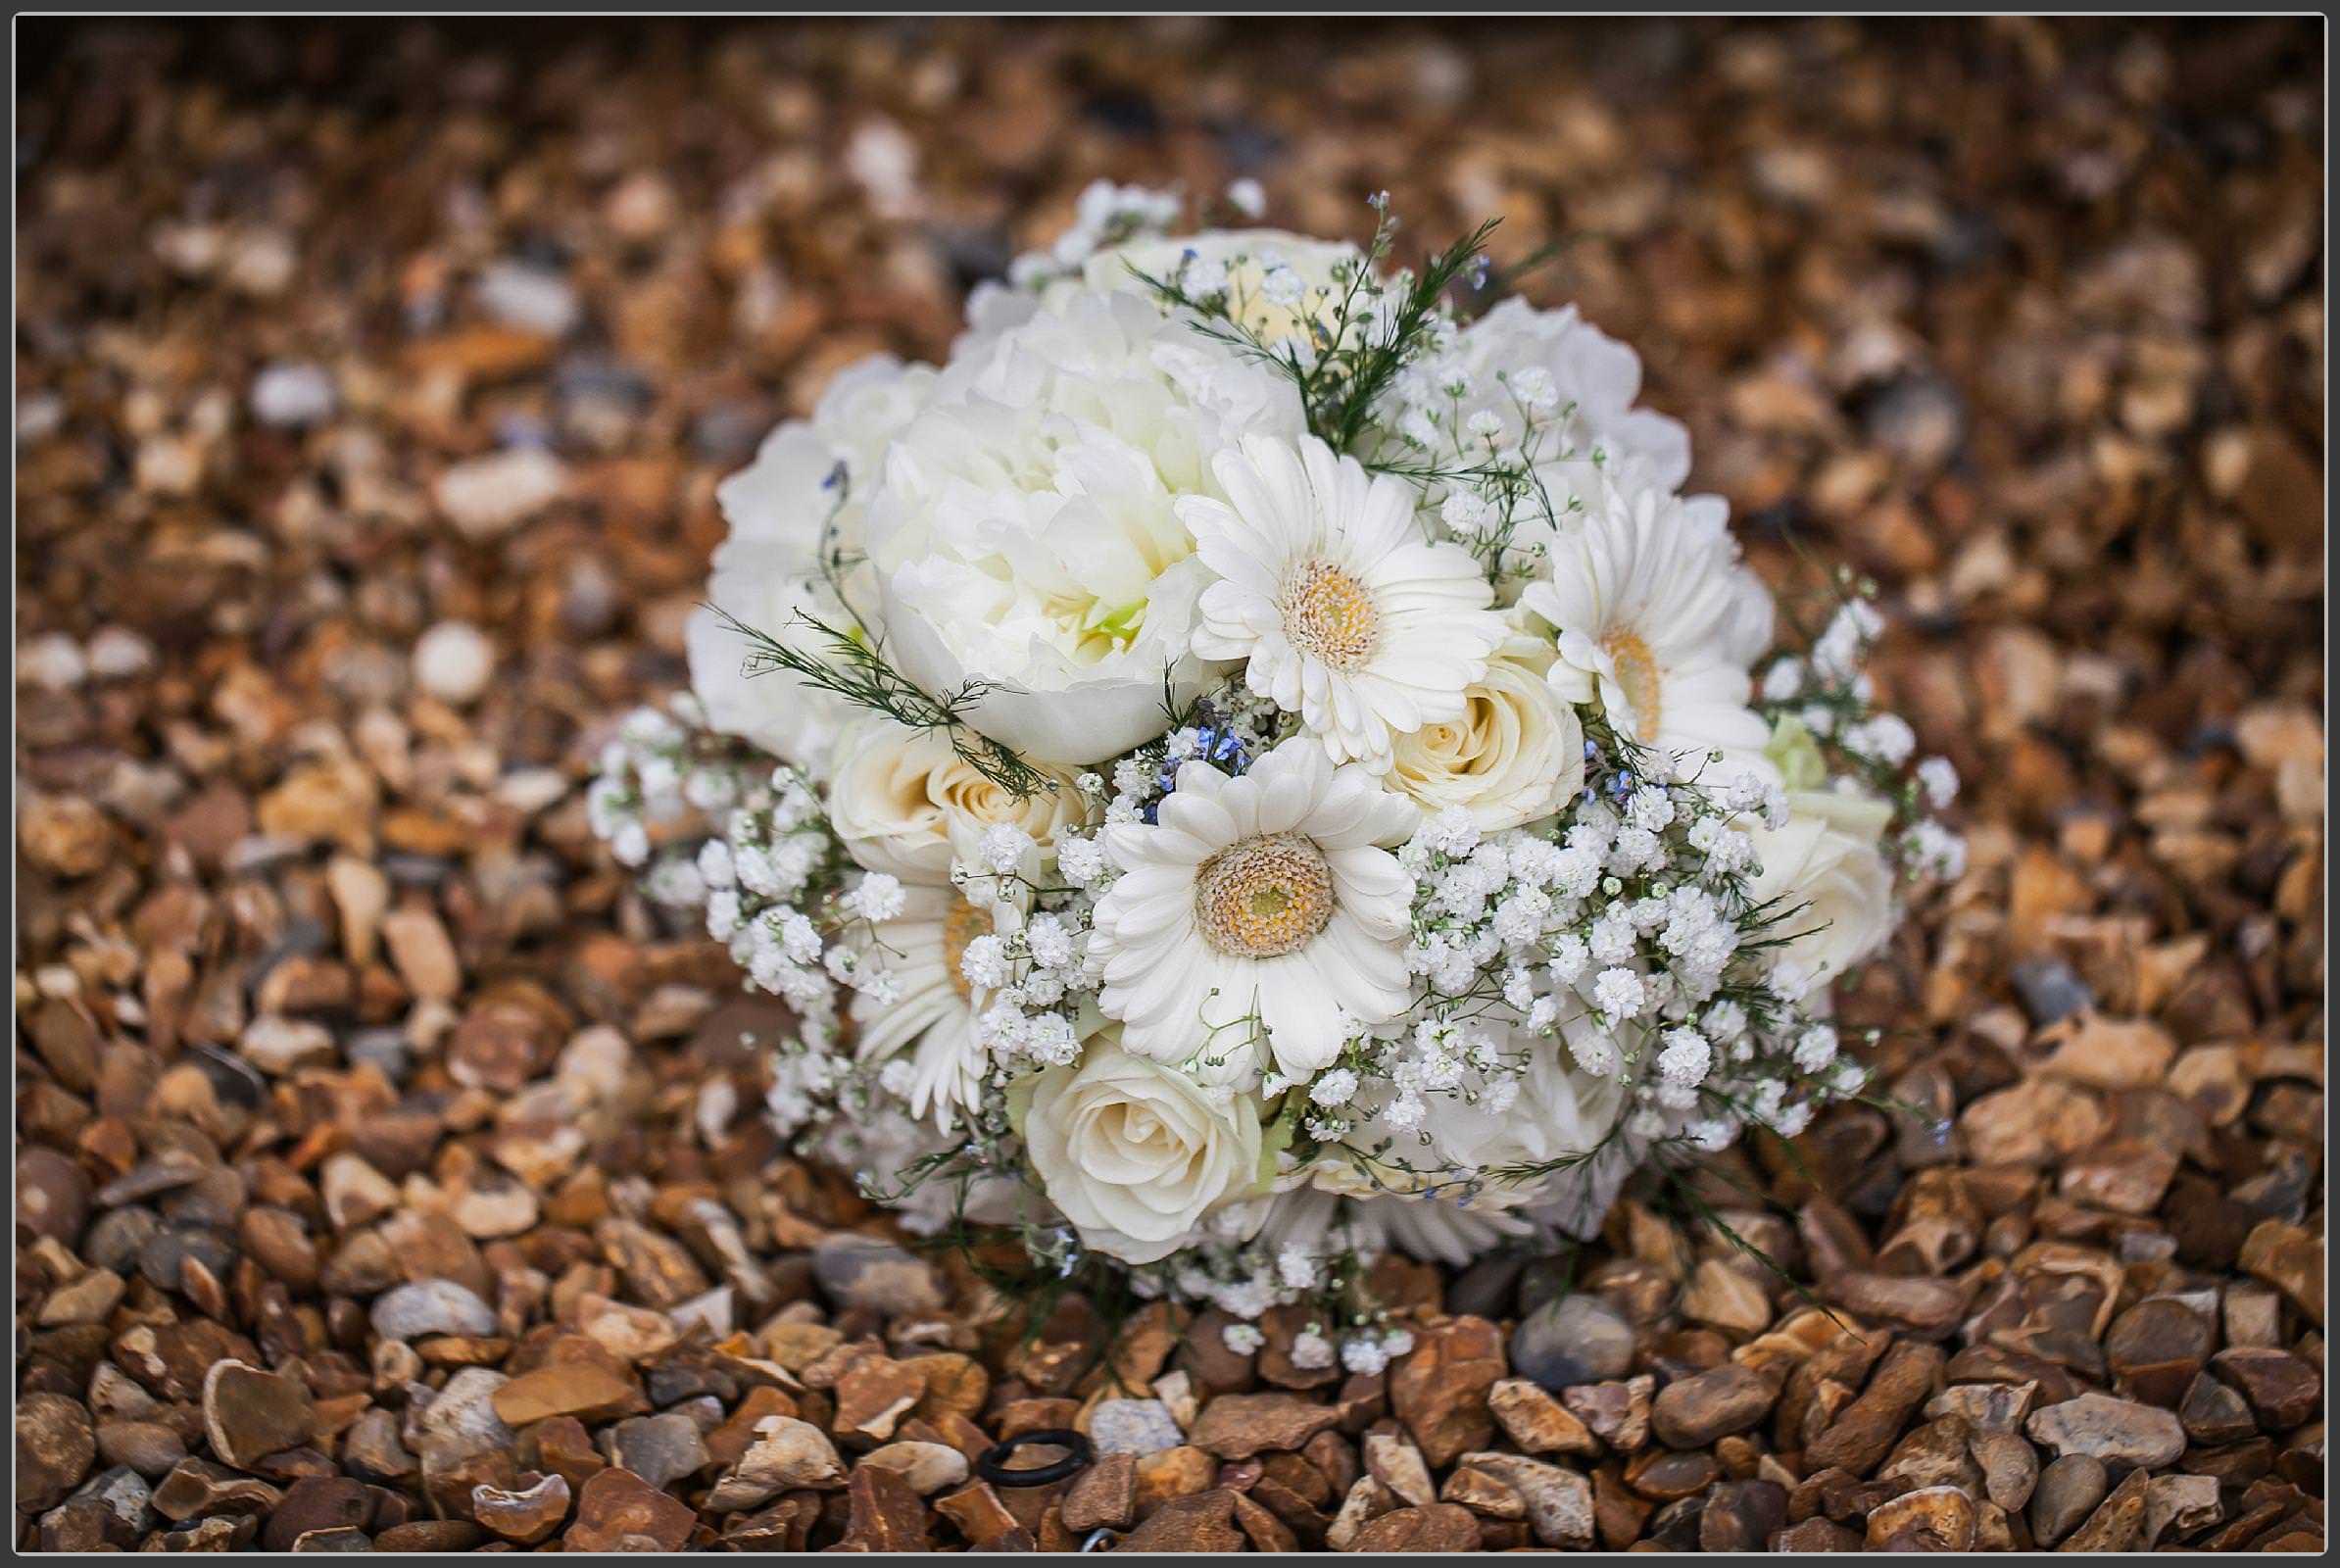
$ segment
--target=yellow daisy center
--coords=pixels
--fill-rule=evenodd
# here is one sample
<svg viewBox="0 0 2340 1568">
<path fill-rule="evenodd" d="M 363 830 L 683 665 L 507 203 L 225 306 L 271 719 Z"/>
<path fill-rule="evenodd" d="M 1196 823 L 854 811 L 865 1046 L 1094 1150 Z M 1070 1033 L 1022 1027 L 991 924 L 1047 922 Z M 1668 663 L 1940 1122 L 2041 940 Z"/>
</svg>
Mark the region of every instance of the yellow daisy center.
<svg viewBox="0 0 2340 1568">
<path fill-rule="evenodd" d="M 1311 560 L 1298 566 L 1285 582 L 1279 603 L 1287 637 L 1299 652 L 1344 673 L 1361 668 L 1371 660 L 1380 633 L 1380 613 L 1368 586 L 1341 567 L 1323 560 Z"/>
<path fill-rule="evenodd" d="M 1658 737 L 1662 708 L 1661 678 L 1658 664 L 1646 642 L 1633 630 L 1618 628 L 1603 634 L 1600 645 L 1615 663 L 1618 682 L 1633 709 L 1636 738 L 1644 745 L 1653 744 Z"/>
<path fill-rule="evenodd" d="M 1301 949 L 1323 931 L 1334 913 L 1334 881 L 1326 858 L 1313 842 L 1296 833 L 1279 833 L 1243 839 L 1203 861 L 1196 878 L 1195 920 L 1207 942 L 1220 953 L 1238 956 L 1271 957 Z"/>
<path fill-rule="evenodd" d="M 973 1004 L 972 987 L 963 972 L 962 961 L 965 951 L 975 938 L 992 933 L 995 923 L 992 915 L 961 900 L 945 916 L 943 924 L 944 960 L 949 980 L 963 1002 Z"/>
</svg>

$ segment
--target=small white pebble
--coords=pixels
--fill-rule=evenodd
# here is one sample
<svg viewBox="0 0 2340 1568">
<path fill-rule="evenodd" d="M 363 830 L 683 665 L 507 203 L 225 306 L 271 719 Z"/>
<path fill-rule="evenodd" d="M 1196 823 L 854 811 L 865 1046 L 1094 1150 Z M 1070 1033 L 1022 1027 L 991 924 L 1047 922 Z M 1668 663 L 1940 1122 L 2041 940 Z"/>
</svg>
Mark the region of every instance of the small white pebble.
<svg viewBox="0 0 2340 1568">
<path fill-rule="evenodd" d="M 538 447 L 515 447 L 464 460 L 442 471 L 433 488 L 438 507 L 461 531 L 474 541 L 492 539 L 528 519 L 559 496 L 566 480 L 561 464 L 551 454 Z"/>
<path fill-rule="evenodd" d="M 427 694 L 458 707 L 475 701 L 485 691 L 494 672 L 495 652 L 487 637 L 476 627 L 463 621 L 444 621 L 428 629 L 415 644 L 412 663 L 416 681 Z"/>
<path fill-rule="evenodd" d="M 253 381 L 249 402 L 254 416 L 266 425 L 283 428 L 298 428 L 322 422 L 331 416 L 337 405 L 337 390 L 331 374 L 317 365 L 298 363 L 277 363 L 266 367 Z"/>
<path fill-rule="evenodd" d="M 110 626 L 101 628 L 91 639 L 86 652 L 91 669 L 102 678 L 125 678 L 137 675 L 151 668 L 155 661 L 154 645 L 142 635 L 126 627 Z"/>
<path fill-rule="evenodd" d="M 21 398 L 18 407 L 17 439 L 20 444 L 31 444 L 43 440 L 63 427 L 67 412 L 65 402 L 53 393 L 34 393 Z"/>
<path fill-rule="evenodd" d="M 299 258 L 291 238 L 278 229 L 263 228 L 250 230 L 235 237 L 223 257 L 225 281 L 237 291 L 256 297 L 270 297 L 280 293 L 293 281 Z"/>
<path fill-rule="evenodd" d="M 503 324 L 556 338 L 566 336 L 581 313 L 577 297 L 566 278 L 557 271 L 522 263 L 502 260 L 483 270 L 475 287 L 482 312 Z"/>
<path fill-rule="evenodd" d="M 48 633 L 20 646 L 18 653 L 18 679 L 20 683 L 56 691 L 64 691 L 78 687 L 87 677 L 87 664 L 79 645 L 71 637 L 62 633 Z"/>
<path fill-rule="evenodd" d="M 497 798 L 504 804 L 530 814 L 554 806 L 569 792 L 569 781 L 560 770 L 552 768 L 527 768 L 503 775 L 497 786 Z"/>
</svg>

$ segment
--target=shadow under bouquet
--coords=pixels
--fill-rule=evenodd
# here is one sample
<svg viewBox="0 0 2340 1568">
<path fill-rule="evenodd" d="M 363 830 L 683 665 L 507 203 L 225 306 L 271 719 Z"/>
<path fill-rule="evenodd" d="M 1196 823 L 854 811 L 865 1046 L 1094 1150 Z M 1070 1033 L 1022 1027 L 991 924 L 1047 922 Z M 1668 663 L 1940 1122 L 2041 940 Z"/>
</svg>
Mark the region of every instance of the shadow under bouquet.
<svg viewBox="0 0 2340 1568">
<path fill-rule="evenodd" d="M 1098 184 L 1060 242 L 976 291 L 947 365 L 857 364 L 718 492 L 730 528 L 690 634 L 691 692 L 624 720 L 590 795 L 595 826 L 657 901 L 688 911 L 802 1021 L 772 1054 L 769 1111 L 803 1153 L 849 1168 L 914 1232 L 1003 1226 L 1035 1274 L 1219 1308 L 1244 1321 L 1293 1300 L 1320 1306 L 1296 1357 L 1374 1371 L 1407 1344 L 1358 1287 L 1383 1250 L 1458 1263 L 1502 1243 L 1591 1235 L 1635 1171 L 1682 1167 L 1757 1127 L 1787 1138 L 1866 1082 L 1830 1021 L 1832 984 L 1890 936 L 1908 886 L 1959 871 L 1963 846 L 1935 819 L 1957 779 L 1873 700 L 1860 666 L 1880 622 L 1853 584 L 1802 649 L 1777 650 L 1773 593 L 1740 560 L 1721 499 L 1681 493 L 1691 465 L 1683 426 L 1636 406 L 1638 359 L 1576 315 L 1488 294 L 1487 226 L 1401 268 L 1386 197 L 1362 246 L 1246 227 L 1176 235 L 1178 200 Z"/>
</svg>

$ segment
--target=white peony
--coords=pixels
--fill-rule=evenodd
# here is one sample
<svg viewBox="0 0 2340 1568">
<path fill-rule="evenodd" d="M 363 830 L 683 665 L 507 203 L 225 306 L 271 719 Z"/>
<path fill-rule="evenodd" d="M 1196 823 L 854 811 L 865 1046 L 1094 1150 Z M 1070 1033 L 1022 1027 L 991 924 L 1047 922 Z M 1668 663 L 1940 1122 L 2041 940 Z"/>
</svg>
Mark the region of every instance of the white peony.
<svg viewBox="0 0 2340 1568">
<path fill-rule="evenodd" d="M 1195 600 L 1210 578 L 1175 507 L 1181 497 L 1218 493 L 1211 461 L 1246 430 L 1297 435 L 1300 408 L 1288 378 L 1163 317 L 1150 301 L 1129 293 L 1073 290 L 1015 325 L 964 346 L 888 454 L 884 483 L 869 505 L 869 559 L 882 595 L 889 653 L 907 676 L 940 697 L 972 680 L 996 684 L 968 712 L 973 726 L 1039 762 L 1088 762 L 1125 751 L 1161 732 L 1165 695 L 1187 701 L 1204 671 L 1190 650 Z"/>
<path fill-rule="evenodd" d="M 858 864 L 917 883 L 946 883 L 953 858 L 975 865 L 984 830 L 1000 823 L 1024 829 L 1045 852 L 1053 846 L 1057 832 L 1086 824 L 1090 804 L 1065 768 L 1041 767 L 1053 786 L 1021 800 L 958 756 L 945 736 L 933 731 L 914 730 L 873 716 L 854 723 L 837 749 L 829 820 Z"/>
<path fill-rule="evenodd" d="M 1747 892 L 1756 905 L 1776 900 L 1784 917 L 1774 933 L 1792 939 L 1777 952 L 1831 983 L 1873 953 L 1888 938 L 1895 922 L 1893 875 L 1878 849 L 1879 838 L 1892 816 L 1890 805 L 1872 796 L 1826 790 L 1788 792 L 1788 821 L 1777 831 L 1758 826 L 1748 829 L 1761 868 Z"/>
<path fill-rule="evenodd" d="M 1490 658 L 1485 674 L 1463 690 L 1464 710 L 1458 718 L 1431 722 L 1392 743 L 1392 767 L 1384 782 L 1415 801 L 1430 817 L 1455 808 L 1468 811 L 1483 833 L 1512 828 L 1564 809 L 1583 788 L 1585 774 L 1583 728 L 1574 707 L 1560 699 L 1544 677 L 1552 650 L 1536 639 L 1514 636 Z"/>
<path fill-rule="evenodd" d="M 861 614 L 876 611 L 875 583 L 855 567 L 863 546 L 863 527 L 888 445 L 912 416 L 938 372 L 879 356 L 861 362 L 837 375 L 808 420 L 788 420 L 767 435 L 751 466 L 726 479 L 715 492 L 731 532 L 713 556 L 707 600 L 756 630 L 817 656 L 822 640 L 801 622 L 800 611 L 838 626 L 852 619 L 823 571 L 824 558 Z M 753 645 L 707 608 L 695 611 L 685 632 L 693 687 L 711 729 L 743 738 L 822 777 L 831 747 L 853 710 L 842 700 L 780 670 L 750 676 L 743 669 Z"/>
<path fill-rule="evenodd" d="M 1123 1050 L 1108 1032 L 1092 1043 L 1080 1063 L 1047 1070 L 1028 1081 L 1030 1099 L 1018 1121 L 1029 1156 L 1048 1200 L 1078 1228 L 1086 1245 L 1132 1263 L 1153 1262 L 1184 1246 L 1210 1208 L 1261 1187 L 1263 1137 L 1253 1099 L 1200 1085 L 1180 1072 Z"/>
</svg>

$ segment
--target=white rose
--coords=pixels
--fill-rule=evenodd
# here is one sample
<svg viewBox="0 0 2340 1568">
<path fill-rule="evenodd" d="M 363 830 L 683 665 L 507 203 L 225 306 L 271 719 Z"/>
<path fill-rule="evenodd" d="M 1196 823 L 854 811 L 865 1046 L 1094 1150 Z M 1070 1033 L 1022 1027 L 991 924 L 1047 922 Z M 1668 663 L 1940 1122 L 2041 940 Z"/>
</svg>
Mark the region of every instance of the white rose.
<svg viewBox="0 0 2340 1568">
<path fill-rule="evenodd" d="M 1094 254 L 1083 266 L 1083 279 L 1088 288 L 1148 291 L 1136 272 L 1166 282 L 1190 279 L 1208 273 L 1223 273 L 1229 312 L 1267 343 L 1305 333 L 1311 319 L 1331 324 L 1346 287 L 1346 271 L 1362 264 L 1360 248 L 1347 242 L 1331 242 L 1272 229 L 1211 230 L 1184 236 L 1145 236 Z M 1269 273 L 1273 268 L 1288 268 L 1296 276 L 1301 298 L 1296 306 L 1280 304 L 1270 298 Z"/>
<path fill-rule="evenodd" d="M 1060 831 L 1086 824 L 1089 805 L 1068 769 L 1041 767 L 1053 786 L 1021 800 L 970 764 L 938 732 L 913 730 L 879 717 L 855 722 L 839 746 L 830 794 L 830 821 L 857 863 L 915 883 L 946 884 L 953 858 L 975 864 L 983 832 L 993 824 L 1009 823 L 1026 831 L 1047 852 Z"/>
<path fill-rule="evenodd" d="M 1130 1263 L 1150 1263 L 1180 1249 L 1213 1206 L 1252 1194 L 1261 1179 L 1262 1133 L 1252 1099 L 1207 1089 L 1169 1067 L 1124 1052 L 1109 1033 L 1091 1045 L 1082 1062 L 1037 1074 L 1020 1127 L 1028 1154 L 1048 1199 L 1079 1229 L 1086 1244 Z"/>
<path fill-rule="evenodd" d="M 1551 662 L 1550 648 L 1535 639 L 1514 636 L 1490 659 L 1484 680 L 1465 688 L 1466 710 L 1458 720 L 1428 725 L 1392 741 L 1393 766 L 1384 782 L 1416 801 L 1431 817 L 1457 806 L 1467 810 L 1483 831 L 1495 833 L 1557 812 L 1582 790 L 1584 778 L 1584 736 L 1577 710 L 1554 691 L 1541 672 Z"/>
<path fill-rule="evenodd" d="M 752 465 L 725 480 L 715 492 L 731 532 L 714 553 L 707 599 L 745 624 L 795 648 L 818 655 L 821 639 L 799 619 L 802 612 L 834 625 L 850 625 L 851 616 L 821 570 L 824 557 L 839 564 L 844 589 L 864 616 L 876 612 L 875 581 L 857 564 L 870 496 L 877 490 L 884 448 L 919 405 L 936 372 L 880 356 L 859 363 L 837 375 L 809 420 L 789 420 L 767 435 Z M 834 741 L 853 710 L 841 698 L 805 685 L 787 671 L 744 672 L 753 644 L 704 607 L 693 613 L 685 633 L 693 686 L 714 730 L 741 737 L 821 777 Z"/>
<path fill-rule="evenodd" d="M 888 450 L 884 482 L 868 514 L 869 557 L 882 587 L 888 652 L 905 675 L 938 697 L 955 694 L 970 679 L 994 685 L 967 711 L 972 725 L 1035 761 L 1078 763 L 1120 754 L 1162 731 L 1164 699 L 1189 700 L 1209 668 L 1189 652 L 1195 601 L 1209 577 L 1174 506 L 1182 495 L 1219 494 L 1210 460 L 1247 430 L 1298 435 L 1302 416 L 1289 379 L 1171 319 L 1134 293 L 1074 290 L 1053 300 L 1026 320 L 973 344 L 938 378 L 923 409 Z"/>
<path fill-rule="evenodd" d="M 1893 878 L 1877 845 L 1891 816 L 1891 807 L 1874 797 L 1824 790 L 1788 792 L 1789 817 L 1782 829 L 1748 829 L 1763 871 L 1749 885 L 1749 897 L 1758 904 L 1777 899 L 1786 916 L 1776 932 L 1794 939 L 1775 952 L 1815 969 L 1831 982 L 1877 949 L 1890 934 L 1894 922 Z"/>
</svg>

